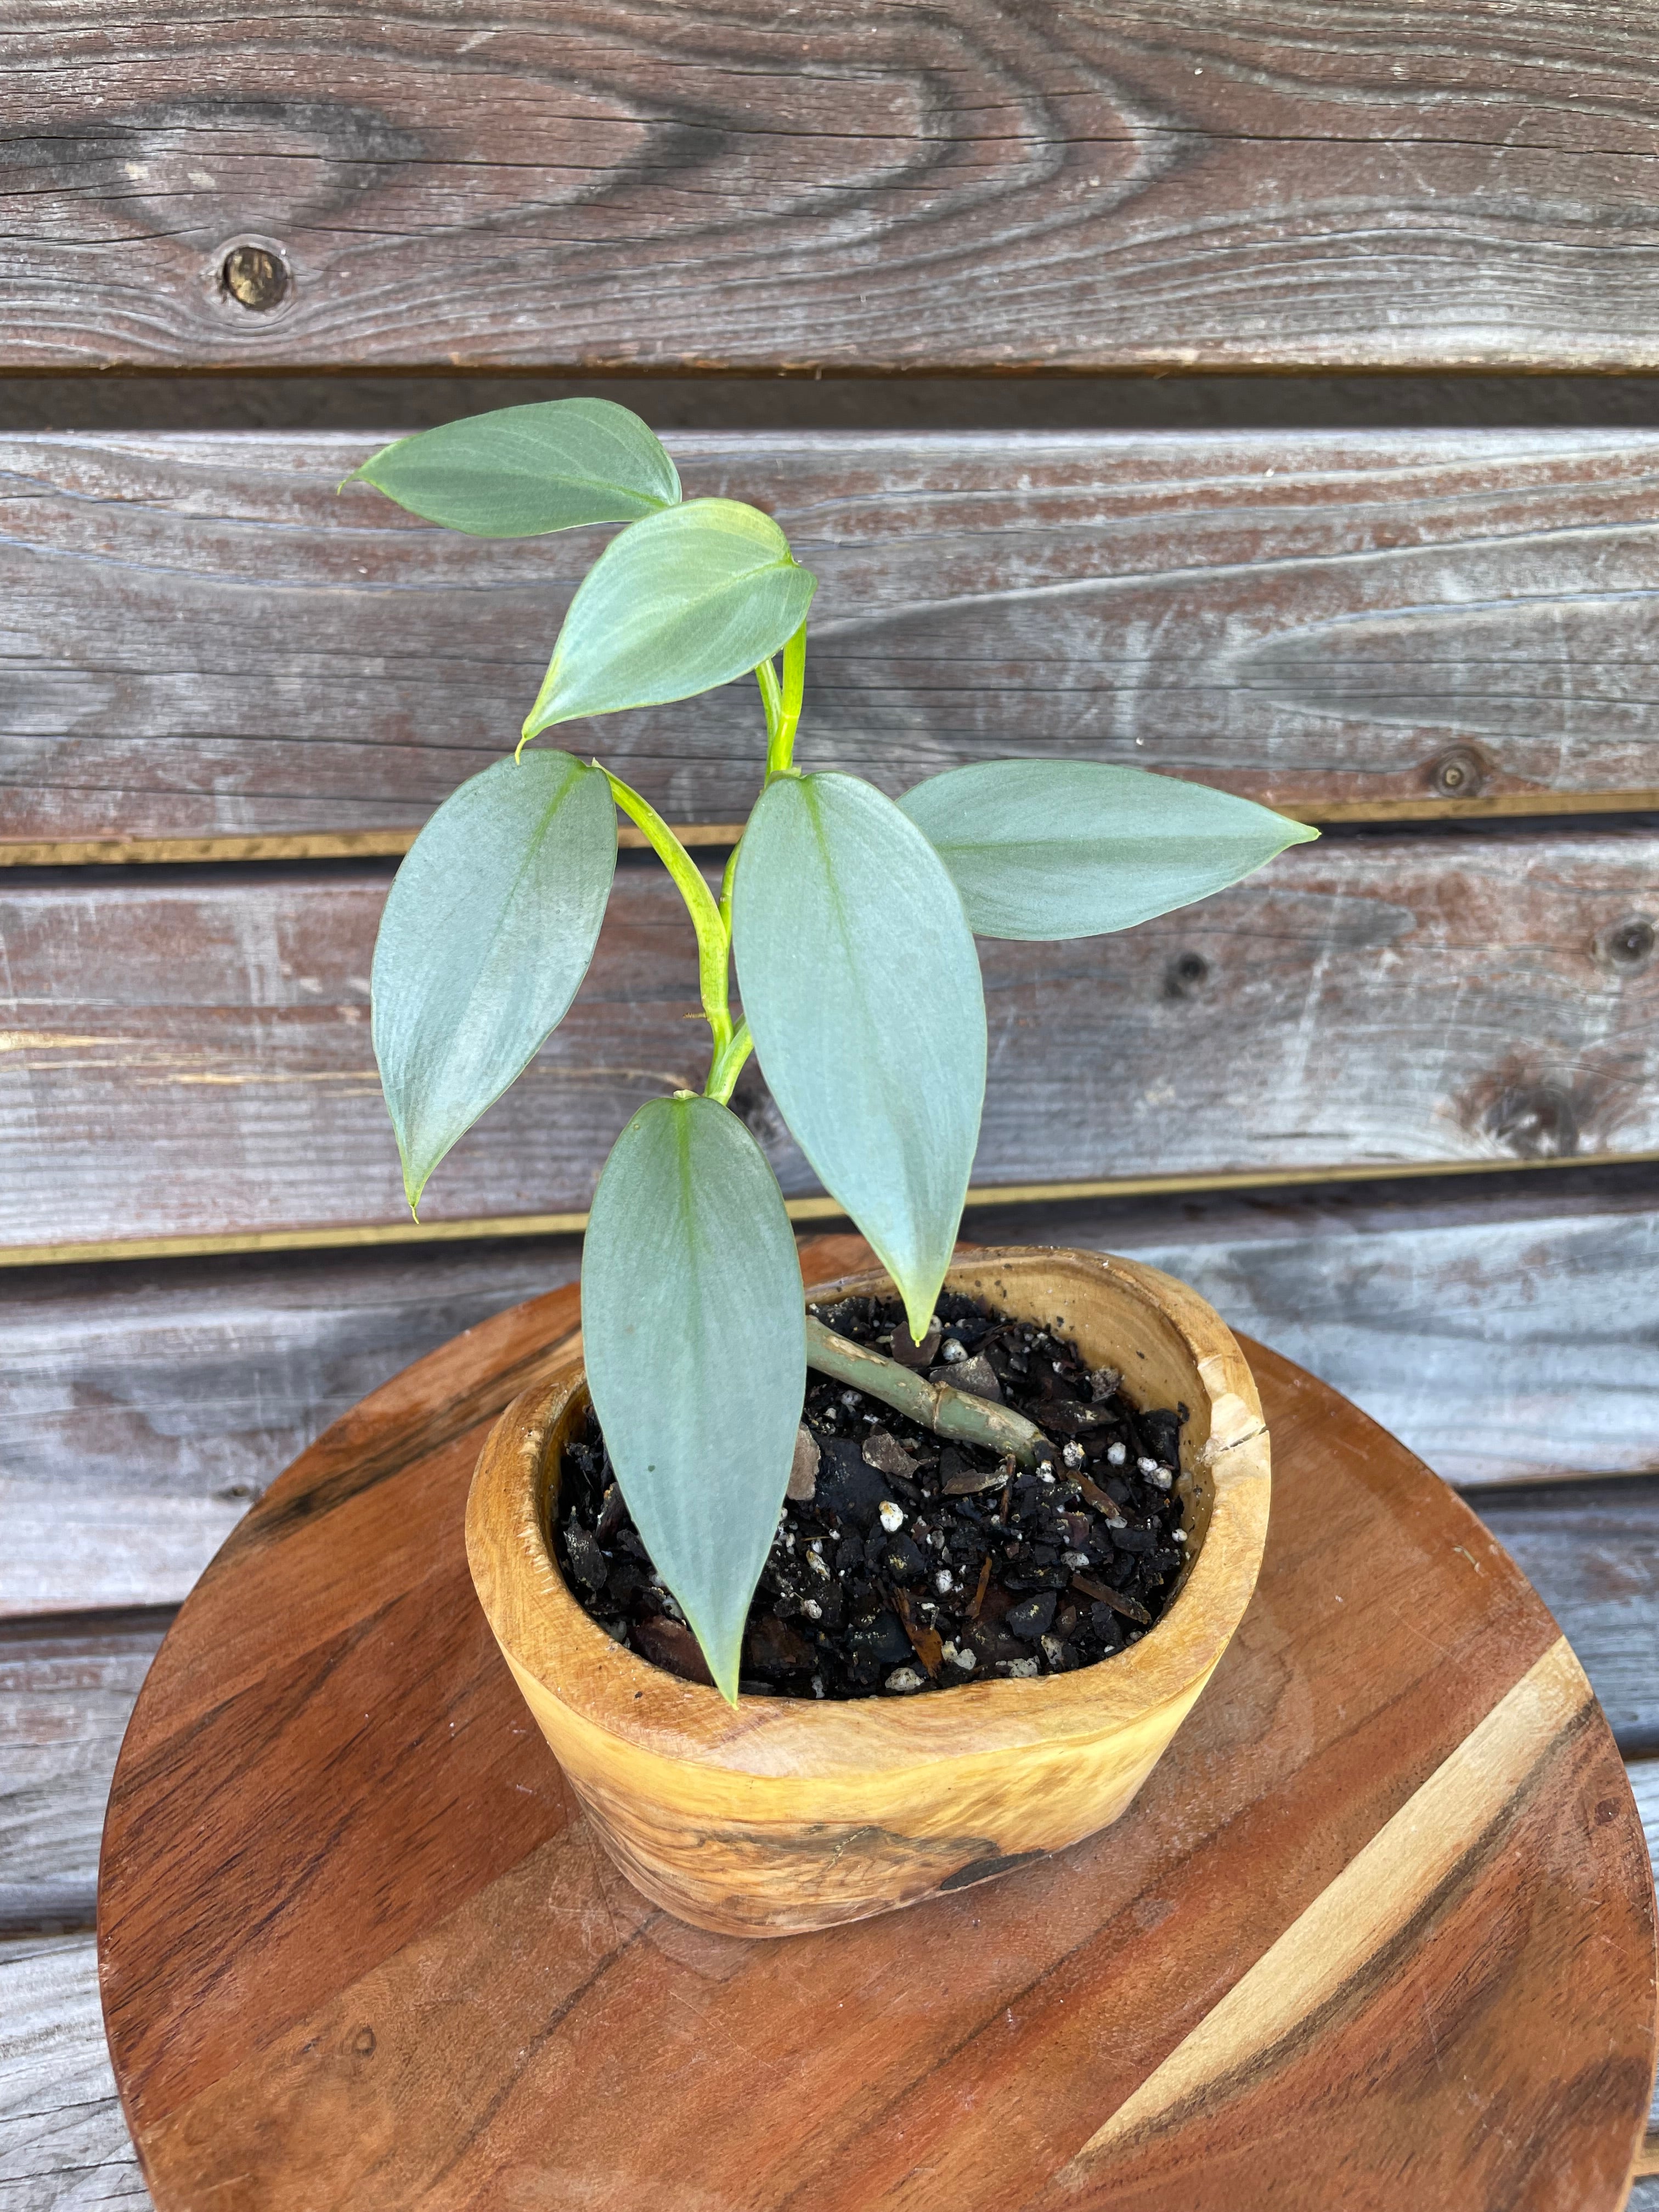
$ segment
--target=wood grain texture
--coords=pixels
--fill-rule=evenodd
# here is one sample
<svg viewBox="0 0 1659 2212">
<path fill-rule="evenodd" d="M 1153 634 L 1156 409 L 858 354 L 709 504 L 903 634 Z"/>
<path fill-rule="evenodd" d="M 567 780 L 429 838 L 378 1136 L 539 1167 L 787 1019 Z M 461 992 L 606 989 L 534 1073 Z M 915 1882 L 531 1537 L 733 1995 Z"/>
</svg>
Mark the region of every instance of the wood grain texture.
<svg viewBox="0 0 1659 2212">
<path fill-rule="evenodd" d="M 251 1503 L 322 1429 L 410 1362 L 513 1303 L 575 1278 L 580 1246 L 574 1238 L 426 1253 L 18 1271 L 0 1273 L 0 1329 L 8 1348 L 0 1378 L 0 1616 L 179 1603 Z"/>
<path fill-rule="evenodd" d="M 1570 1635 L 1625 1749 L 1632 1755 L 1659 1757 L 1659 1480 L 1642 1478 L 1566 1486 L 1543 1485 L 1480 1493 L 1479 1504 L 1483 1522 L 1537 1586 Z"/>
<path fill-rule="evenodd" d="M 1135 1262 L 1078 1251 L 972 1248 L 945 1273 L 945 1288 L 1024 1320 L 1065 1328 L 1091 1368 L 1121 1369 L 1139 1404 L 1185 1407 L 1177 1482 L 1188 1563 L 1159 1620 L 1113 1664 L 1029 1682 L 972 1680 L 951 1694 L 909 1701 L 763 1699 L 731 1706 L 711 1686 L 678 1680 L 622 1649 L 584 1611 L 562 1579 L 550 1549 L 562 1453 L 590 1407 L 580 1364 L 514 1401 L 482 1450 L 466 1505 L 466 1549 L 473 1583 L 514 1680 L 592 1828 L 618 1867 L 651 1903 L 720 1936 L 777 1937 L 842 1925 L 969 1887 L 1092 1835 L 1121 1818 L 1209 1680 L 1250 1599 L 1266 1535 L 1271 1492 L 1269 1443 L 1252 1373 L 1229 1329 L 1187 1286 Z M 894 1296 L 890 1275 L 861 1272 L 824 1286 L 826 1297 Z"/>
<path fill-rule="evenodd" d="M 97 1857 L 110 1776 L 133 1702 L 167 1616 L 160 1607 L 149 1614 L 45 1619 L 0 1645 L 0 1898 L 7 1924 L 27 1930 L 91 1925 Z M 1655 1856 L 1659 1856 L 1659 1486 L 1633 1484 L 1625 1490 L 1534 1491 L 1521 1515 L 1510 1497 L 1492 1498 L 1491 1529 L 1525 1559 L 1529 1578 L 1574 1646 L 1628 1759 L 1638 1796 Z"/>
<path fill-rule="evenodd" d="M 1481 1180 L 1476 1191 L 1443 1182 L 979 1210 L 968 1221 L 985 1241 L 1079 1244 L 1140 1255 L 1193 1285 L 1242 1330 L 1272 1345 L 1353 1399 L 1444 1478 L 1464 1486 L 1659 1470 L 1658 1186 L 1651 1170 L 1563 1169 Z M 575 1278 L 580 1249 L 574 1237 L 388 1251 L 0 1271 L 0 1615 L 179 1602 L 246 1507 L 326 1424 L 413 1359 L 517 1300 Z"/>
<path fill-rule="evenodd" d="M 1423 2207 L 1617 2206 L 1652 2078 L 1653 1906 L 1639 1826 L 1611 1740 L 1592 1708 L 1539 1732 L 1529 1761 L 1393 1949 L 1370 1954 L 1319 2019 L 1212 2095 L 1201 2124 L 1159 2131 L 1078 2192 L 1051 2180 L 1543 1662 L 1571 1680 L 1553 1621 L 1473 1516 L 1361 1415 L 1269 1353 L 1254 1355 L 1276 1443 L 1278 1499 L 1258 1597 L 1187 1729 L 1115 1832 L 995 1886 L 830 1934 L 765 1947 L 713 1938 L 652 1913 L 596 1853 L 489 1646 L 458 1553 L 458 1508 L 489 1412 L 567 1341 L 575 1301 L 568 1290 L 489 1323 L 357 1409 L 266 1498 L 197 1589 L 149 1677 L 117 1778 L 103 1870 L 102 1975 L 117 2075 L 161 2212 L 219 2203 L 232 2181 L 251 2210 L 349 2199 L 362 2207 L 544 2203 L 551 2191 L 619 2209 L 648 2194 L 763 2207 L 1180 2205 L 1184 2209 L 1396 2205 L 1402 2169 Z"/>
<path fill-rule="evenodd" d="M 1659 241 L 1643 188 L 1659 52 L 1645 13 L 1623 1 L 1379 16 L 1356 0 L 1255 0 L 1233 9 L 965 0 L 925 11 L 843 0 L 782 19 L 760 0 L 659 12 L 642 0 L 533 8 L 480 21 L 466 46 L 441 12 L 370 17 L 334 2 L 296 21 L 268 4 L 227 15 L 195 0 L 170 10 L 164 36 L 140 0 L 34 3 L 9 15 L 7 59 L 17 86 L 4 222 L 5 362 L 29 368 L 177 363 L 763 367 L 1437 366 L 1641 368 L 1659 357 L 1651 302 Z M 294 281 L 274 313 L 246 311 L 220 285 L 226 247 L 252 236 L 283 248 Z"/>
<path fill-rule="evenodd" d="M 0 2212 L 99 2212 L 111 2205 L 143 2212 L 151 2203 L 124 2119 L 109 2063 L 98 2002 L 94 1945 L 91 1935 L 0 1941 Z"/>
<path fill-rule="evenodd" d="M 1638 430 L 1292 434 L 727 434 L 672 438 L 688 490 L 754 499 L 775 512 L 818 578 L 801 757 L 862 772 L 894 793 L 941 768 L 1000 754 L 1091 756 L 1189 775 L 1304 812 L 1627 805 L 1659 789 L 1647 640 L 1659 569 L 1659 435 Z M 336 495 L 374 436 L 109 434 L 9 439 L 0 447 L 0 846 L 106 839 L 111 858 L 147 840 L 189 860 L 193 839 L 284 840 L 392 844 L 514 740 L 568 599 L 603 534 L 491 544 L 422 526 L 362 485 Z M 753 686 L 601 721 L 579 733 L 679 822 L 742 821 L 752 801 L 764 735 Z"/>
<path fill-rule="evenodd" d="M 1060 945 L 985 945 L 991 1072 L 975 1181 L 986 1184 L 1147 1175 L 1312 1171 L 1659 1151 L 1659 1092 L 1652 1069 L 1659 959 L 1613 960 L 1608 933 L 1651 910 L 1659 842 L 1638 832 L 1544 841 L 1517 831 L 1400 844 L 1358 837 L 1294 849 L 1255 878 L 1195 908 L 1113 937 Z M 368 977 L 385 875 L 344 872 L 0 884 L 7 974 L 0 1002 L 0 1133 L 10 1168 L 0 1193 L 0 1249 L 161 1236 L 408 1221 L 369 1042 Z M 643 1099 L 703 1080 L 690 931 L 666 875 L 642 856 L 623 867 L 592 968 L 571 1013 L 520 1080 L 445 1162 L 426 1206 L 433 1224 L 585 1207 L 613 1137 Z M 737 1098 L 790 1195 L 817 1187 L 750 1068 Z"/>
<path fill-rule="evenodd" d="M 99 1844 L 109 1783 L 134 1701 L 170 1619 L 170 1609 L 156 1608 L 148 1613 L 90 1614 L 0 1626 L 0 1934 L 90 1928 L 94 1923 Z"/>
</svg>

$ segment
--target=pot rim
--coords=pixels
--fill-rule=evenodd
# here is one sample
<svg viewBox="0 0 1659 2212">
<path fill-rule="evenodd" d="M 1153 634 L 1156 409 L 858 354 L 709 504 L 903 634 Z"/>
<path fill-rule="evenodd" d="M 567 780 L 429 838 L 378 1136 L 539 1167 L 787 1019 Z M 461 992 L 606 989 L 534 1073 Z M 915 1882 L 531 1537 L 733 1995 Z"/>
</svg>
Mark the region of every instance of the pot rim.
<svg viewBox="0 0 1659 2212">
<path fill-rule="evenodd" d="M 714 1687 L 667 1674 L 615 1642 L 568 1589 L 543 1531 L 548 1447 L 586 1388 L 580 1361 L 514 1401 L 499 1419 L 481 1455 L 467 1509 L 467 1544 L 476 1587 L 498 1642 L 514 1669 L 540 1684 L 574 1721 L 646 1751 L 709 1767 L 761 1775 L 854 1775 L 1041 1742 L 1094 1741 L 1190 1699 L 1214 1667 L 1249 1601 L 1266 1534 L 1268 1442 L 1253 1377 L 1232 1333 L 1200 1296 L 1163 1270 L 1094 1252 L 1030 1245 L 965 1252 L 946 1273 L 945 1285 L 998 1295 L 1022 1318 L 1054 1297 L 1015 1288 L 1020 1279 L 1105 1279 L 1177 1337 L 1207 1401 L 1209 1436 L 1193 1457 L 1210 1494 L 1207 1527 L 1171 1604 L 1138 1642 L 1094 1664 L 1057 1675 L 968 1679 L 939 1695 L 811 1700 L 745 1693 L 731 1707 Z M 878 1267 L 811 1286 L 803 1296 L 816 1306 L 850 1295 L 892 1294 L 891 1279 Z"/>
</svg>

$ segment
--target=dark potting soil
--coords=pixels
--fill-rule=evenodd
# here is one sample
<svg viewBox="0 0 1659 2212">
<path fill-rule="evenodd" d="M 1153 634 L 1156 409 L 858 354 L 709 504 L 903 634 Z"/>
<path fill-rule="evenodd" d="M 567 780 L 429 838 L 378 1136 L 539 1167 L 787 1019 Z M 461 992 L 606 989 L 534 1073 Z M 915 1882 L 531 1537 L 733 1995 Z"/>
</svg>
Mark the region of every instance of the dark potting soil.
<svg viewBox="0 0 1659 2212">
<path fill-rule="evenodd" d="M 1028 1417 L 1054 1441 L 1052 1457 L 1028 1474 L 989 1448 L 947 1442 L 860 1390 L 810 1371 L 796 1474 L 747 1619 L 740 1688 L 744 1693 L 833 1698 L 921 1693 L 980 1678 L 1046 1675 L 1096 1663 L 1140 1638 L 1169 1601 L 1184 1556 L 1177 1438 L 1188 1409 L 1137 1411 L 1112 1370 L 1091 1370 L 1072 1344 L 1029 1322 L 1004 1320 L 963 1297 L 945 1293 L 937 1306 L 938 1333 L 912 1346 L 899 1304 L 858 1297 L 810 1309 L 837 1334 L 888 1352 L 899 1327 L 900 1347 L 933 1376 L 995 1398 Z M 562 1458 L 556 1553 L 561 1571 L 589 1615 L 642 1658 L 690 1680 L 710 1680 L 700 1650 L 672 1596 L 659 1584 L 617 1484 L 592 1410 Z"/>
</svg>

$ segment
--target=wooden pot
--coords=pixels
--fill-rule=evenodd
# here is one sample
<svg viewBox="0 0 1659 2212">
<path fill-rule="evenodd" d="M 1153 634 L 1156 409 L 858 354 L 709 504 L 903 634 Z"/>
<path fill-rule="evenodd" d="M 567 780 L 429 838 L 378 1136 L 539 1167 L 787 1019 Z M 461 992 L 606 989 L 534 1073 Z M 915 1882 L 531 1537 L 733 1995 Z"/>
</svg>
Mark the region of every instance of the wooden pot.
<svg viewBox="0 0 1659 2212">
<path fill-rule="evenodd" d="M 466 1531 L 471 1573 L 489 1622 L 526 1700 L 616 1863 L 648 1898 L 679 1917 L 721 1934 L 777 1936 L 861 1918 L 988 1878 L 1091 1834 L 1121 1815 L 1212 1673 L 1251 1596 L 1264 1545 L 1269 1501 L 1269 1443 L 1252 1376 L 1235 1339 L 1209 1305 L 1176 1279 L 1141 1264 L 1077 1249 L 988 1249 L 949 1271 L 947 1287 L 1066 1333 L 1092 1365 L 1121 1367 L 1131 1401 L 1148 1408 L 1185 1404 L 1180 1486 L 1189 1559 L 1174 1601 L 1139 1643 L 1090 1668 L 1038 1679 L 983 1679 L 918 1697 L 812 1702 L 745 1694 L 734 1710 L 714 1690 L 662 1672 L 613 1641 L 566 1589 L 549 1543 L 562 1445 L 583 1419 L 589 1401 L 580 1366 L 514 1400 L 487 1439 L 471 1489 Z M 850 1294 L 893 1295 L 888 1277 L 869 1273 L 813 1288 L 818 1305 Z"/>
</svg>

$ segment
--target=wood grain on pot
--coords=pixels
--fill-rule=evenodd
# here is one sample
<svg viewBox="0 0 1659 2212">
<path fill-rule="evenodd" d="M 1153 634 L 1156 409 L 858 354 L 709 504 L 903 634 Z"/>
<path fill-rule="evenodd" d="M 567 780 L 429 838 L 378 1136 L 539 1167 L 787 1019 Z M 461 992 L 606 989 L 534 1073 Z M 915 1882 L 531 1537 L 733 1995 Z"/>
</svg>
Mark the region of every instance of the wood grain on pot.
<svg viewBox="0 0 1659 2212">
<path fill-rule="evenodd" d="M 1628 0 L 1445 15 L 1382 18 L 1354 0 L 1035 9 L 965 0 L 920 12 L 840 0 L 782 19 L 762 0 L 655 11 L 641 0 L 589 0 L 490 22 L 468 47 L 453 14 L 370 15 L 334 1 L 297 21 L 265 1 L 231 18 L 197 0 L 170 9 L 163 37 L 142 0 L 12 9 L 7 58 L 28 92 L 9 119 L 11 184 L 4 210 L 5 360 L 27 368 L 312 363 L 915 367 L 1652 365 L 1659 236 L 1638 187 L 1659 64 L 1650 18 Z"/>
<path fill-rule="evenodd" d="M 1417 2204 L 1545 2204 L 1566 2172 L 1583 2212 L 1620 2203 L 1649 2090 L 1653 2052 L 1653 1905 L 1638 1822 L 1612 1743 L 1539 1601 L 1470 1514 L 1362 1417 L 1270 1353 L 1255 1355 L 1275 1441 L 1279 1498 L 1257 1601 L 1179 1741 L 1118 1830 L 996 1884 L 825 1936 L 764 1947 L 713 1938 L 652 1913 L 595 1852 L 489 1645 L 459 1555 L 457 1509 L 490 1409 L 568 1344 L 575 1295 L 566 1290 L 489 1323 L 357 1409 L 264 1500 L 194 1594 L 149 1680 L 117 1778 L 104 1863 L 103 1982 L 117 2073 L 161 2212 L 216 2203 L 234 2184 L 251 2208 L 536 2201 L 555 2186 L 602 2202 L 706 2190 L 720 2175 L 758 2202 L 851 2208 L 1076 2203 L 1057 2179 L 1265 1960 L 1277 1957 L 1366 1848 L 1407 1832 L 1399 1895 L 1431 1881 L 1447 1824 L 1413 1819 L 1462 1774 L 1465 1851 L 1270 2049 L 1213 2085 L 1197 2118 L 1174 2112 L 1116 2145 L 1111 2181 L 1146 2207 L 1237 2208 L 1271 2162 L 1279 2205 L 1378 2198 L 1407 2161 Z M 1492 2129 L 1492 2099 L 1549 2124 Z M 258 1743 L 258 1792 L 237 1778 Z"/>
<path fill-rule="evenodd" d="M 1121 1367 L 1142 1407 L 1185 1406 L 1179 1464 L 1188 1565 L 1158 1622 L 1109 1668 L 1084 1667 L 1031 1683 L 979 1679 L 924 1700 L 771 1698 L 734 1709 L 707 1686 L 674 1679 L 619 1647 L 570 1593 L 549 1549 L 562 1449 L 586 1413 L 586 1384 L 577 1366 L 514 1402 L 485 1443 L 468 1498 L 466 1541 L 473 1583 L 518 1686 L 605 1849 L 649 1900 L 720 1936 L 782 1936 L 843 1924 L 963 1887 L 1082 1839 L 1121 1817 L 1213 1673 L 1253 1590 L 1267 1524 L 1271 1451 L 1253 1378 L 1234 1337 L 1195 1294 L 1156 1271 L 1079 1252 L 973 1249 L 948 1272 L 945 1287 L 1019 1318 L 1061 1328 L 1091 1368 Z M 836 1297 L 892 1296 L 890 1277 L 860 1273 L 828 1286 Z"/>
<path fill-rule="evenodd" d="M 1654 1060 L 1656 838 L 1644 832 L 1551 838 L 1489 830 L 1404 844 L 1383 836 L 1334 839 L 1283 855 L 1265 873 L 1199 907 L 1114 937 L 1059 945 L 986 945 L 991 1077 L 974 1181 L 981 1187 L 1158 1176 L 1258 1176 L 1647 1154 L 1659 1149 Z M 0 1007 L 0 1131 L 10 1166 L 0 1194 L 0 1249 L 70 1258 L 76 1243 L 410 1226 L 369 1041 L 368 971 L 386 875 L 344 870 L 0 878 L 8 974 Z M 622 869 L 594 965 L 571 1013 L 525 1076 L 444 1163 L 422 1213 L 428 1226 L 518 1218 L 570 1228 L 617 1130 L 644 1098 L 702 1083 L 708 1050 L 696 1008 L 692 934 L 667 877 L 646 859 Z M 750 1067 L 736 1095 L 791 1196 L 815 1186 Z"/>
<path fill-rule="evenodd" d="M 803 760 L 851 767 L 894 792 L 943 767 L 1007 753 L 1093 757 L 1176 771 L 1315 814 L 1624 805 L 1659 790 L 1659 764 L 1644 675 L 1658 565 L 1659 436 L 1647 431 L 1518 431 L 1238 434 L 732 433 L 671 437 L 689 493 L 730 493 L 774 509 L 821 583 L 814 611 Z M 260 839 L 403 843 L 438 801 L 514 740 L 570 594 L 604 533 L 493 544 L 425 526 L 364 487 L 336 488 L 378 440 L 336 434 L 119 434 L 10 438 L 0 448 L 0 582 L 9 604 L 0 685 L 0 859 L 49 842 L 243 838 L 249 857 L 287 848 Z M 578 732 L 679 822 L 741 821 L 752 801 L 763 725 L 752 684 L 659 709 L 611 718 Z"/>
</svg>

